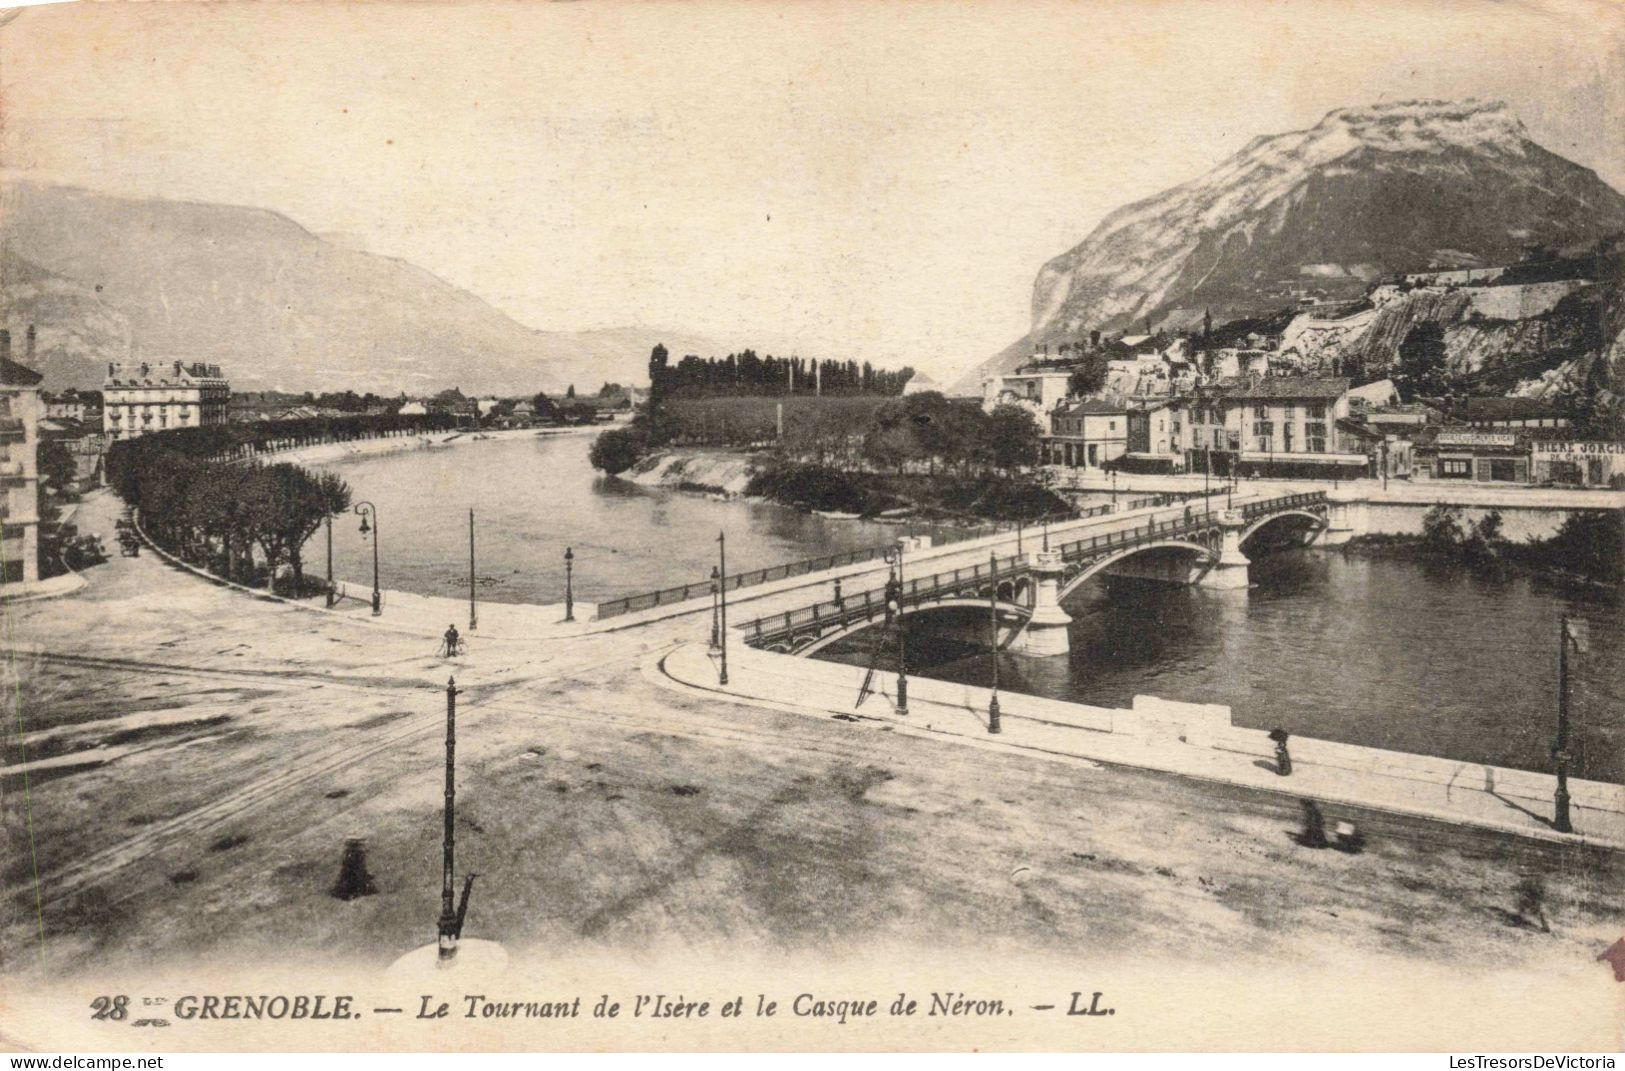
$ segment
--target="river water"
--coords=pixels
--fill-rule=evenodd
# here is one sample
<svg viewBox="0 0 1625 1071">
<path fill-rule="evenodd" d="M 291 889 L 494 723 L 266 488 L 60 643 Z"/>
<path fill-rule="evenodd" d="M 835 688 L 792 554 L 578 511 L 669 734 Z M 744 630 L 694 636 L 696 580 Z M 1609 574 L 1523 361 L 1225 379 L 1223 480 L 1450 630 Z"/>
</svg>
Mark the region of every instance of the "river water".
<svg viewBox="0 0 1625 1071">
<path fill-rule="evenodd" d="M 410 451 L 326 465 L 349 482 L 353 499 L 375 503 L 381 520 L 381 587 L 427 595 L 466 598 L 469 572 L 469 509 L 475 510 L 475 572 L 477 596 L 484 601 L 546 604 L 564 601 L 564 551 L 574 551 L 574 597 L 589 603 L 707 579 L 717 560 L 717 533 L 727 532 L 727 567 L 730 574 L 812 557 L 885 544 L 900 535 L 897 525 L 826 519 L 769 503 L 719 500 L 602 477 L 588 464 L 589 435 L 552 435 L 471 441 L 440 449 Z M 360 535 L 358 517 L 334 521 L 334 576 L 355 586 L 370 588 L 372 566 L 370 537 Z M 319 531 L 306 547 L 307 570 L 318 575 L 325 567 L 325 533 Z"/>
<path fill-rule="evenodd" d="M 1625 611 L 1617 594 L 1569 591 L 1529 577 L 1493 577 L 1416 560 L 1290 549 L 1261 556 L 1250 567 L 1252 587 L 1244 593 L 1128 582 L 1090 583 L 1069 598 L 1071 654 L 1042 659 L 1000 654 L 1000 688 L 1101 706 L 1127 707 L 1135 694 L 1231 706 L 1234 723 L 1389 749 L 1549 772 L 1558 687 L 1557 636 L 1561 614 L 1581 615 L 1590 622 L 1590 651 L 1571 655 L 1571 748 L 1576 776 L 1625 781 Z M 909 633 L 909 657 L 923 676 L 986 685 L 991 676 L 988 652 L 924 628 Z M 834 655 L 844 661 L 866 662 L 868 655 L 854 646 Z"/>
<path fill-rule="evenodd" d="M 1104 706 L 1125 706 L 1136 693 L 1231 706 L 1237 723 L 1398 750 L 1549 771 L 1557 686 L 1557 628 L 1563 612 L 1590 620 L 1590 652 L 1572 656 L 1572 750 L 1577 776 L 1625 782 L 1625 607 L 1618 593 L 1570 590 L 1525 577 L 1491 577 L 1406 559 L 1292 549 L 1261 556 L 1251 567 L 1252 588 L 1243 594 L 1123 583 L 1085 585 L 1065 606 L 1073 618 L 1070 656 L 1039 659 L 1000 654 L 1002 688 Z M 706 578 L 715 559 L 717 531 L 727 529 L 730 572 L 884 543 L 900 534 L 895 526 L 820 518 L 764 503 L 725 502 L 598 477 L 586 462 L 587 437 L 500 439 L 334 465 L 358 499 L 372 499 L 382 515 L 383 586 L 458 598 L 467 592 L 467 509 L 477 510 L 479 597 L 496 602 L 561 602 L 563 548 L 574 547 L 577 596 L 588 602 Z M 910 658 L 920 675 L 984 684 L 990 677 L 990 656 L 924 624 L 910 632 Z M 336 575 L 356 583 L 370 582 L 370 546 L 347 520 L 335 526 Z M 867 660 L 867 641 L 830 654 L 843 660 Z M 314 564 L 325 550 L 319 534 L 308 552 Z"/>
</svg>

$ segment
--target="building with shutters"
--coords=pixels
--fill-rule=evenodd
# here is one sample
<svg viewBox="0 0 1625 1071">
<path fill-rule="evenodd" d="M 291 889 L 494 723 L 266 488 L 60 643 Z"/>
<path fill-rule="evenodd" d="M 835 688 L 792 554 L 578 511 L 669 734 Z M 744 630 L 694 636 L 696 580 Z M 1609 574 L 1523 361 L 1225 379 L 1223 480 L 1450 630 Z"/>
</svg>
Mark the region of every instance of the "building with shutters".
<svg viewBox="0 0 1625 1071">
<path fill-rule="evenodd" d="M 110 441 L 134 438 L 149 433 L 183 427 L 199 427 L 226 423 L 230 389 L 218 366 L 200 363 L 127 361 L 110 363 L 103 387 L 103 429 Z"/>
</svg>

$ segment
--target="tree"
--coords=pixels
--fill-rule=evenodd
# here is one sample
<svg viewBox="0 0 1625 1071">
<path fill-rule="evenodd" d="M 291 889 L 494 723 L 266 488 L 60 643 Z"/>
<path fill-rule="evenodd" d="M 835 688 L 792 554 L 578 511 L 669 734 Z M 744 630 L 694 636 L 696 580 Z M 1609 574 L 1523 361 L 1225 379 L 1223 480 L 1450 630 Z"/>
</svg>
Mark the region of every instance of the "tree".
<svg viewBox="0 0 1625 1071">
<path fill-rule="evenodd" d="M 984 430 L 988 459 L 994 466 L 1007 473 L 1036 463 L 1042 436 L 1038 423 L 1027 408 L 1012 404 L 1003 404 L 996 407 L 985 419 Z"/>
<path fill-rule="evenodd" d="M 1443 326 L 1435 321 L 1425 321 L 1416 324 L 1407 332 L 1398 349 L 1397 373 L 1405 382 L 1412 397 L 1419 394 L 1431 396 L 1444 392 L 1448 382 L 1447 354 Z"/>
<path fill-rule="evenodd" d="M 71 497 L 77 478 L 77 466 L 71 453 L 64 442 L 55 438 L 43 439 L 39 448 L 38 463 L 41 486 L 47 487 L 61 497 Z"/>
<path fill-rule="evenodd" d="M 1069 393 L 1073 395 L 1089 395 L 1098 391 L 1104 386 L 1107 370 L 1107 354 L 1100 350 L 1094 350 L 1085 355 L 1069 379 L 1068 386 Z"/>
<path fill-rule="evenodd" d="M 1461 521 L 1461 508 L 1440 503 L 1428 510 L 1422 521 L 1423 542 L 1432 549 L 1454 553 L 1461 545 L 1465 536 Z"/>
<path fill-rule="evenodd" d="M 573 383 L 568 385 L 565 397 L 568 399 L 574 399 L 576 396 L 576 391 Z"/>
<path fill-rule="evenodd" d="M 589 459 L 593 467 L 610 475 L 616 475 L 628 469 L 642 457 L 649 444 L 649 439 L 642 429 L 634 427 L 609 429 L 597 436 L 590 449 Z"/>
</svg>

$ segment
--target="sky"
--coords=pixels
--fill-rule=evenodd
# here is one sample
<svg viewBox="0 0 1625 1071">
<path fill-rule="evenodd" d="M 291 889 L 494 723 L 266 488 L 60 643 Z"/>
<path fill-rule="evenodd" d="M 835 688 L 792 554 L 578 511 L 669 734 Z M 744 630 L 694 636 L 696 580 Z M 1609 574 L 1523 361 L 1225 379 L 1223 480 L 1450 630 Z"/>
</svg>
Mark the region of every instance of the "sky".
<svg viewBox="0 0 1625 1071">
<path fill-rule="evenodd" d="M 279 210 L 311 230 L 421 265 L 533 327 L 568 330 L 642 323 L 734 338 L 754 332 L 806 342 L 804 351 L 961 369 L 1013 341 L 1028 327 L 1032 282 L 1041 264 L 1078 243 L 1109 210 L 1199 175 L 1258 135 L 1310 127 L 1331 109 L 1388 100 L 1476 97 L 1507 100 L 1537 141 L 1625 186 L 1625 8 L 1595 3 L 1434 2 L 904 2 L 584 3 L 65 3 L 27 10 L 0 30 L 0 163 L 7 173 L 122 194 L 235 203 Z"/>
</svg>

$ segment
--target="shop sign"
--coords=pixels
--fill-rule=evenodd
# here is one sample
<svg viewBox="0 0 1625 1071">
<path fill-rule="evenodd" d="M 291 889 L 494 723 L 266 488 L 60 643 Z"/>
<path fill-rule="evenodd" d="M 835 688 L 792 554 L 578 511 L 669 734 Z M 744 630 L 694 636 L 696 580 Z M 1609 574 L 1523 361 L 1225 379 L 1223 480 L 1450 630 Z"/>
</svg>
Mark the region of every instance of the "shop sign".
<svg viewBox="0 0 1625 1071">
<path fill-rule="evenodd" d="M 1441 446 L 1458 446 L 1513 447 L 1517 445 L 1517 434 L 1509 432 L 1458 431 L 1440 431 L 1435 442 Z"/>
<path fill-rule="evenodd" d="M 1538 441 L 1533 444 L 1533 453 L 1538 456 L 1586 456 L 1625 455 L 1625 442 L 1596 440 L 1588 441 L 1566 440 L 1552 440 L 1550 441 Z"/>
</svg>

